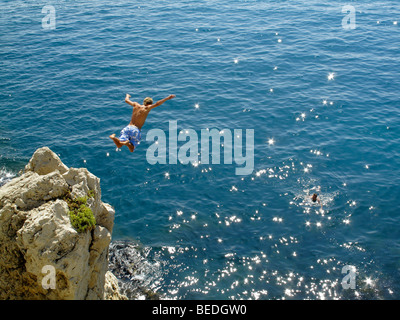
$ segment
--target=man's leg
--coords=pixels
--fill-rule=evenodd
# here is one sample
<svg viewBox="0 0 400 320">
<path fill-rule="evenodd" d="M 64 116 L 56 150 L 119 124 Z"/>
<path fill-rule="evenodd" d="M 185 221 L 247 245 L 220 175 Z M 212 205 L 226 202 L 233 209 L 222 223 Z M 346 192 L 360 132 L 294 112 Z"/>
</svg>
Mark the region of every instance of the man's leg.
<svg viewBox="0 0 400 320">
<path fill-rule="evenodd" d="M 115 134 L 113 134 L 109 136 L 114 142 L 118 148 L 120 148 L 124 145 L 125 145 L 129 148 L 130 152 L 133 152 L 134 150 L 134 146 L 128 141 L 120 141 L 117 137 L 116 139 Z"/>
<path fill-rule="evenodd" d="M 117 147 L 117 148 L 121 148 L 124 144 L 117 138 L 116 139 L 115 134 L 113 134 L 109 136 L 114 142 Z"/>
<path fill-rule="evenodd" d="M 134 146 L 128 141 L 121 141 L 119 140 L 121 144 L 127 146 L 129 148 L 130 152 L 133 152 L 134 150 Z"/>
<path fill-rule="evenodd" d="M 129 148 L 130 152 L 133 152 L 135 147 L 129 142 L 127 142 L 126 146 Z"/>
</svg>

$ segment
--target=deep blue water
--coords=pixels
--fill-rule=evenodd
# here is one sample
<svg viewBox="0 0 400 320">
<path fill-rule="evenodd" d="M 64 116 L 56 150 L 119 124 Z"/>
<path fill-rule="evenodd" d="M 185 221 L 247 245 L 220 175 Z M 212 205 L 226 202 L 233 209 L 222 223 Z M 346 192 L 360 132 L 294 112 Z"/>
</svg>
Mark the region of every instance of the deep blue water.
<svg viewBox="0 0 400 320">
<path fill-rule="evenodd" d="M 113 239 L 140 242 L 150 267 L 140 275 L 150 287 L 169 298 L 181 299 L 400 299 L 400 293 L 400 147 L 400 25 L 400 3 L 396 1 L 350 1 L 356 10 L 356 29 L 343 29 L 342 1 L 221 1 L 127 1 L 49 1 L 56 11 L 56 30 L 45 30 L 42 26 L 44 4 L 31 1 L 2 0 L 0 12 L 0 184 L 4 183 L 23 167 L 37 148 L 46 145 L 56 152 L 68 167 L 86 167 L 101 179 L 102 199 L 116 208 Z M 254 129 L 254 172 L 248 176 L 235 175 L 236 164 L 149 164 L 145 152 L 153 144 L 145 139 L 150 128 L 168 131 L 169 120 L 178 122 L 178 129 L 193 129 L 200 135 L 201 129 Z M 172 93 L 177 97 L 151 112 L 143 130 L 143 142 L 132 155 L 125 147 L 119 153 L 107 135 L 118 132 L 129 122 L 131 109 L 123 100 L 127 92 L 139 103 L 148 95 L 158 100 Z M 357 268 L 356 289 L 342 289 L 342 268 L 348 264 Z M 318 191 L 323 204 L 323 212 L 307 198 Z"/>
</svg>

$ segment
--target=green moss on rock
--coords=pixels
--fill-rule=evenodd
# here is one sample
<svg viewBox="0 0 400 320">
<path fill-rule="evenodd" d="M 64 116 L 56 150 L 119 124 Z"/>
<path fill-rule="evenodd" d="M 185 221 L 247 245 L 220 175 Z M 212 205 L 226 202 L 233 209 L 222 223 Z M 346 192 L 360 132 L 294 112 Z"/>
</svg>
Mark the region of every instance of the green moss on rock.
<svg viewBox="0 0 400 320">
<path fill-rule="evenodd" d="M 69 215 L 71 223 L 75 230 L 81 233 L 82 232 L 90 231 L 94 229 L 96 224 L 96 221 L 92 211 L 87 205 L 87 201 L 88 197 L 87 196 L 78 198 L 73 200 L 69 192 L 64 198 L 67 203 L 69 207 Z"/>
</svg>

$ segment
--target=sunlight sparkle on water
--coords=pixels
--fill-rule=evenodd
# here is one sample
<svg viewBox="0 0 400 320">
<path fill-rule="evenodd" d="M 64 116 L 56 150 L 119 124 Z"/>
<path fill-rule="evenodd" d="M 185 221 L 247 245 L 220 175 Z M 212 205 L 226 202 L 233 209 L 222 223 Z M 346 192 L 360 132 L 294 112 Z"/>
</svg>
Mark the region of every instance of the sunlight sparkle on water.
<svg viewBox="0 0 400 320">
<path fill-rule="evenodd" d="M 333 73 L 329 73 L 328 78 L 328 80 L 334 80 L 335 74 Z"/>
<path fill-rule="evenodd" d="M 366 284 L 366 285 L 370 286 L 374 286 L 374 283 L 372 279 L 370 278 L 366 278 L 365 282 Z"/>
</svg>

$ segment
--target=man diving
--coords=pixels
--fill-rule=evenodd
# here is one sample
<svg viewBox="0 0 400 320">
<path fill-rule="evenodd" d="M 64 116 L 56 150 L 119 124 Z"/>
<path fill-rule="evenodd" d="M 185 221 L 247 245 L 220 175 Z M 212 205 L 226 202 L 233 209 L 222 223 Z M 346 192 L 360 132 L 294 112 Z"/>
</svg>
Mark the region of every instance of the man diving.
<svg viewBox="0 0 400 320">
<path fill-rule="evenodd" d="M 150 111 L 156 107 L 161 105 L 168 100 L 175 98 L 175 95 L 171 95 L 153 104 L 153 100 L 149 97 L 145 98 L 142 105 L 136 102 L 132 102 L 130 99 L 131 95 L 126 94 L 125 102 L 132 106 L 133 108 L 131 119 L 130 123 L 126 127 L 122 129 L 119 137 L 117 138 L 115 134 L 109 136 L 113 141 L 118 149 L 125 145 L 129 148 L 130 152 L 133 152 L 136 147 L 140 142 L 141 138 L 141 129 L 144 124 L 147 117 Z"/>
</svg>

